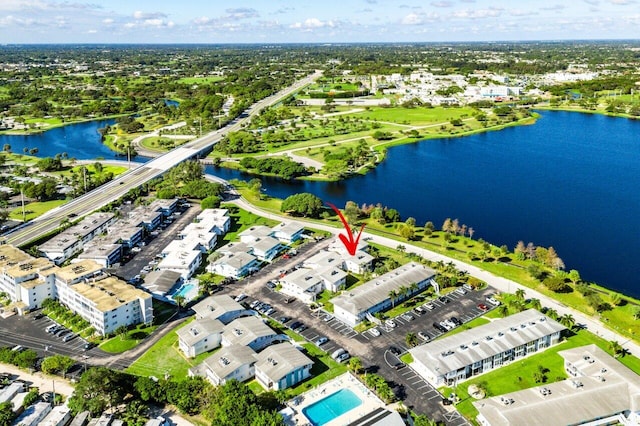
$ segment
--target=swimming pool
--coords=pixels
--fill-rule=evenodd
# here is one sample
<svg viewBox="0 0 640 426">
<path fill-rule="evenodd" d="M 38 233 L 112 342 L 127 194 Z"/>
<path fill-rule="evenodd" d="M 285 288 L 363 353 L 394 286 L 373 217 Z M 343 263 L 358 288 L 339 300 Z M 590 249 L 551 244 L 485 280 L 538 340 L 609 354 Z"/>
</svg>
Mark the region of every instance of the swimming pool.
<svg viewBox="0 0 640 426">
<path fill-rule="evenodd" d="M 197 296 L 198 289 L 198 285 L 193 283 L 185 283 L 180 286 L 176 291 L 170 294 L 170 298 L 174 300 L 178 295 L 184 298 L 186 302 L 187 302 L 193 299 Z"/>
<path fill-rule="evenodd" d="M 330 422 L 336 418 L 361 405 L 362 401 L 349 389 L 342 389 L 310 405 L 302 410 L 303 414 L 309 419 L 314 426 L 322 426 Z"/>
</svg>

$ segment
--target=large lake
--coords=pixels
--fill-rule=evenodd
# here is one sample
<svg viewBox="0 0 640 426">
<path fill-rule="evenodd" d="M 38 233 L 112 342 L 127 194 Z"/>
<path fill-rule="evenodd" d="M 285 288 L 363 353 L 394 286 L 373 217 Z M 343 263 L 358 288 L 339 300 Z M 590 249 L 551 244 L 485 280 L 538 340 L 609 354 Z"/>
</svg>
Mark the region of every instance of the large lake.
<svg viewBox="0 0 640 426">
<path fill-rule="evenodd" d="M 310 192 L 341 207 L 350 199 L 359 203 L 378 203 L 398 209 L 404 218 L 413 216 L 421 226 L 429 219 L 439 228 L 447 217 L 456 218 L 476 230 L 474 238 L 482 238 L 498 245 L 507 244 L 512 250 L 518 240 L 556 248 L 568 269 L 579 269 L 583 278 L 640 297 L 639 281 L 640 265 L 636 258 L 640 252 L 640 121 L 576 113 L 543 111 L 535 125 L 517 127 L 462 138 L 426 141 L 391 148 L 385 161 L 367 175 L 336 183 L 316 182 L 287 182 L 264 178 L 263 185 L 269 195 L 283 198 L 295 192 Z M 250 178 L 235 171 L 209 168 L 222 178 Z"/>
<path fill-rule="evenodd" d="M 390 148 L 387 159 L 369 174 L 337 183 L 315 182 L 285 182 L 275 179 L 263 178 L 263 185 L 269 195 L 284 198 L 296 192 L 310 192 L 341 207 L 350 199 L 359 203 L 379 203 L 398 209 L 404 218 L 413 216 L 421 226 L 429 219 L 439 228 L 447 217 L 456 218 L 476 230 L 475 236 L 499 245 L 506 244 L 512 249 L 519 240 L 546 246 L 554 246 L 569 268 L 578 269 L 584 278 L 639 297 L 640 262 L 635 259 L 640 251 L 640 192 L 640 122 L 597 115 L 544 111 L 536 124 L 462 138 L 428 141 Z M 38 157 L 51 156 L 64 152 L 76 159 L 115 158 L 114 154 L 100 142 L 96 129 L 105 126 L 104 121 L 69 126 L 34 136 L 0 136 L 0 146 L 9 143 L 15 153 L 25 148 L 39 148 Z M 251 177 L 232 170 L 209 167 L 209 171 L 225 179 Z"/>
</svg>

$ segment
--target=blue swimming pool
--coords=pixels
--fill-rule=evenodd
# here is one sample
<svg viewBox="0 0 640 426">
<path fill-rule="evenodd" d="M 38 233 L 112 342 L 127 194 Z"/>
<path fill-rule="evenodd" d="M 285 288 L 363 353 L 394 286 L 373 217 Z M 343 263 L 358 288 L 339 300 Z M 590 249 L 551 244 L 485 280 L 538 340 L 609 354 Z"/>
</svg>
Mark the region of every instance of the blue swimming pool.
<svg viewBox="0 0 640 426">
<path fill-rule="evenodd" d="M 336 418 L 361 405 L 362 401 L 349 389 L 342 389 L 330 395 L 325 398 L 314 403 L 302 410 L 303 414 L 309 419 L 314 426 L 323 426 Z"/>
<path fill-rule="evenodd" d="M 186 302 L 190 301 L 196 297 L 198 292 L 198 286 L 193 283 L 184 283 L 180 287 L 168 296 L 175 301 L 176 296 L 180 296 L 184 298 Z"/>
</svg>

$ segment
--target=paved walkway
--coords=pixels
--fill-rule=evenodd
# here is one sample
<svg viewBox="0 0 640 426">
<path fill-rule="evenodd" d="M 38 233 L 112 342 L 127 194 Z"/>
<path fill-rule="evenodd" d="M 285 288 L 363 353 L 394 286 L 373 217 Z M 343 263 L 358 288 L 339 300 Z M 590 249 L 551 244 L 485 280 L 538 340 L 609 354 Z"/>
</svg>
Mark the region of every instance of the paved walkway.
<svg viewBox="0 0 640 426">
<path fill-rule="evenodd" d="M 452 262 L 460 270 L 465 270 L 471 275 L 483 280 L 498 291 L 512 293 L 519 289 L 524 290 L 526 298 L 538 298 L 543 306 L 555 309 L 559 315 L 570 314 L 574 317 L 576 324 L 580 324 L 596 335 L 608 341 L 616 340 L 631 354 L 640 357 L 640 345 L 626 337 L 621 335 L 607 327 L 598 320 L 563 304 L 537 291 L 524 286 L 506 278 L 499 277 L 474 265 L 442 255 L 406 242 L 401 242 L 385 237 L 363 232 L 362 238 L 366 238 L 375 243 L 396 249 L 397 245 L 403 245 L 407 252 L 418 254 L 426 259 L 434 261 Z M 231 201 L 244 209 L 259 215 L 283 222 L 296 222 L 329 232 L 335 235 L 344 230 L 313 222 L 309 222 L 302 219 L 293 220 L 282 216 L 266 212 L 254 206 L 242 198 Z"/>
</svg>

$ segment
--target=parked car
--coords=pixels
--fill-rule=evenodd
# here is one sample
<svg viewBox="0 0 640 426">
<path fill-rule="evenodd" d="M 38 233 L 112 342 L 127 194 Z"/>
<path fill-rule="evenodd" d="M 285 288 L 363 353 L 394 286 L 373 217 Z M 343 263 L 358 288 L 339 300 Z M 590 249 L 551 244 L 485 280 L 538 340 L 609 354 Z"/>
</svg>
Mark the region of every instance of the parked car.
<svg viewBox="0 0 640 426">
<path fill-rule="evenodd" d="M 67 342 L 75 338 L 77 336 L 73 333 L 70 333 L 65 335 L 62 340 L 63 342 Z"/>
<path fill-rule="evenodd" d="M 15 346 L 10 350 L 14 352 L 19 352 L 23 350 L 24 348 L 24 347 L 20 345 L 17 345 Z"/>
<path fill-rule="evenodd" d="M 295 331 L 298 327 L 302 325 L 303 323 L 299 321 L 296 321 L 289 325 L 289 326 L 291 330 Z"/>
<path fill-rule="evenodd" d="M 334 318 L 333 315 L 329 314 L 327 314 L 323 317 L 323 321 L 326 322 L 328 322 L 332 320 Z"/>
<path fill-rule="evenodd" d="M 374 327 L 375 328 L 371 328 L 369 331 L 370 334 L 375 337 L 379 337 L 381 334 L 381 333 L 378 329 Z"/>
<path fill-rule="evenodd" d="M 414 320 L 414 316 L 409 313 L 405 313 L 401 315 L 402 318 L 407 321 L 411 321 Z"/>
<path fill-rule="evenodd" d="M 38 313 L 33 316 L 33 320 L 37 320 L 43 318 L 44 316 L 44 314 L 40 313 Z"/>
<path fill-rule="evenodd" d="M 430 336 L 425 332 L 420 331 L 419 333 L 418 331 L 418 336 L 422 339 L 426 341 L 428 341 L 430 340 Z"/>
<path fill-rule="evenodd" d="M 422 306 L 426 309 L 429 310 L 433 310 L 435 309 L 435 305 L 429 302 L 430 303 L 426 303 Z"/>
<path fill-rule="evenodd" d="M 463 288 L 461 287 L 457 289 L 456 288 L 455 292 L 462 295 L 464 295 L 468 292 Z"/>
<path fill-rule="evenodd" d="M 434 328 L 439 331 L 443 333 L 447 332 L 448 330 L 440 324 L 438 322 L 434 322 L 433 325 Z"/>
<path fill-rule="evenodd" d="M 250 305 L 249 305 L 251 309 L 256 309 L 261 302 L 258 300 L 253 301 Z"/>
<path fill-rule="evenodd" d="M 52 333 L 54 329 L 58 328 L 58 325 L 54 324 L 51 324 L 45 328 L 45 331 L 48 333 Z"/>
<path fill-rule="evenodd" d="M 323 337 L 318 338 L 314 343 L 318 346 L 320 346 L 324 344 L 329 340 L 328 338 L 323 336 Z"/>
<path fill-rule="evenodd" d="M 290 296 L 284 299 L 284 303 L 288 304 L 296 300 L 296 298 L 292 296 Z"/>
<path fill-rule="evenodd" d="M 267 288 L 272 289 L 272 290 L 276 288 L 277 286 L 277 284 L 273 281 L 268 281 L 266 284 Z"/>
<path fill-rule="evenodd" d="M 396 322 L 392 319 L 388 319 L 385 321 L 385 325 L 391 328 L 395 328 L 397 326 Z"/>
<path fill-rule="evenodd" d="M 291 318 L 287 316 L 283 316 L 278 318 L 278 321 L 283 324 L 289 321 L 290 319 Z"/>
<path fill-rule="evenodd" d="M 425 310 L 421 307 L 417 307 L 413 309 L 413 313 L 419 316 L 425 314 Z"/>
<path fill-rule="evenodd" d="M 244 293 L 239 294 L 241 295 L 236 296 L 234 300 L 237 302 L 240 302 L 248 297 L 249 296 Z"/>
<path fill-rule="evenodd" d="M 349 359 L 350 358 L 350 354 L 347 352 L 344 353 L 338 356 L 335 360 L 340 363 L 345 361 Z"/>
<path fill-rule="evenodd" d="M 461 326 L 462 324 L 462 322 L 456 317 L 452 317 L 450 318 L 451 322 L 452 322 L 457 326 Z"/>
<path fill-rule="evenodd" d="M 496 306 L 500 305 L 500 301 L 496 300 L 494 297 L 490 296 L 486 298 L 487 301 L 493 305 Z"/>
<path fill-rule="evenodd" d="M 469 284 L 466 283 L 462 285 L 463 288 L 469 291 L 472 291 L 473 289 L 473 287 Z"/>
<path fill-rule="evenodd" d="M 446 304 L 450 302 L 450 299 L 445 296 L 440 296 L 438 300 L 441 302 Z"/>
<path fill-rule="evenodd" d="M 305 324 L 303 324 L 296 330 L 295 331 L 299 333 L 300 333 L 304 331 L 308 328 Z"/>
<path fill-rule="evenodd" d="M 344 348 L 338 348 L 340 349 L 336 349 L 331 355 L 331 358 L 335 360 L 341 355 L 347 352 Z"/>
<path fill-rule="evenodd" d="M 481 303 L 480 302 L 477 306 L 480 310 L 485 311 L 489 310 L 488 309 L 488 308 L 485 304 Z"/>
<path fill-rule="evenodd" d="M 388 349 L 392 354 L 397 356 L 401 354 L 401 350 L 398 348 L 394 346 L 390 346 Z"/>
<path fill-rule="evenodd" d="M 396 370 L 398 370 L 406 366 L 405 365 L 402 361 L 401 361 L 399 361 L 392 365 L 392 367 Z"/>
<path fill-rule="evenodd" d="M 97 345 L 93 344 L 95 343 L 90 342 L 86 342 L 83 346 L 84 351 L 85 350 L 89 350 Z"/>
</svg>

